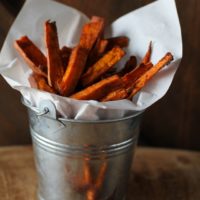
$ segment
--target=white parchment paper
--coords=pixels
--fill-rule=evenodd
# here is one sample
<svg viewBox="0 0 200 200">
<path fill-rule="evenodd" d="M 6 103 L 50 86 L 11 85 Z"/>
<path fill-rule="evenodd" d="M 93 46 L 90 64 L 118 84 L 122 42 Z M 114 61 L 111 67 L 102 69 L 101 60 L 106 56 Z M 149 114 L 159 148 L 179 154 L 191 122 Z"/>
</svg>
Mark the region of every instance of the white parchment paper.
<svg viewBox="0 0 200 200">
<path fill-rule="evenodd" d="M 174 57 L 174 61 L 169 65 L 164 68 L 130 101 L 124 100 L 102 103 L 95 101 L 80 101 L 44 92 L 31 88 L 28 81 L 28 77 L 31 71 L 13 47 L 13 42 L 17 39 L 24 35 L 28 35 L 35 44 L 45 53 L 44 43 L 43 38 L 44 34 L 43 25 L 46 20 L 56 21 L 59 35 L 59 41 L 61 47 L 65 45 L 72 46 L 76 45 L 79 40 L 80 31 L 84 23 L 88 22 L 88 18 L 83 14 L 75 9 L 50 0 L 27 0 L 18 16 L 12 26 L 8 34 L 0 54 L 0 72 L 10 86 L 19 91 L 28 102 L 33 106 L 38 107 L 41 101 L 47 99 L 52 101 L 55 105 L 58 112 L 62 117 L 75 119 L 88 120 L 115 119 L 129 115 L 136 111 L 144 110 L 150 106 L 165 95 L 172 81 L 182 57 L 182 43 L 181 30 L 174 0 L 159 0 L 146 6 L 131 12 L 121 17 L 114 22 L 106 29 L 106 37 L 126 35 L 130 38 L 130 43 L 127 49 L 127 54 L 123 60 L 118 64 L 119 67 L 123 66 L 129 56 L 133 54 L 137 56 L 139 61 L 144 55 L 147 50 L 149 42 L 153 41 L 153 49 L 152 60 L 154 64 L 164 56 L 167 52 L 171 52 Z"/>
</svg>

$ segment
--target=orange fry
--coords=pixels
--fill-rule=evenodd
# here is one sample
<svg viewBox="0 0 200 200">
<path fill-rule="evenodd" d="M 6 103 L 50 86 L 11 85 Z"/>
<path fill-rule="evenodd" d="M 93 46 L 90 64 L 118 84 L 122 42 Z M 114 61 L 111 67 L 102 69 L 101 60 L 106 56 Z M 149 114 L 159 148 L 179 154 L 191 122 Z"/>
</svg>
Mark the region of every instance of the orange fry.
<svg viewBox="0 0 200 200">
<path fill-rule="evenodd" d="M 62 61 L 64 68 L 66 68 L 68 64 L 69 60 L 72 50 L 73 49 L 66 46 L 64 46 L 60 51 L 62 59 Z"/>
<path fill-rule="evenodd" d="M 118 37 L 109 38 L 107 39 L 108 41 L 107 50 L 109 50 L 116 46 L 118 46 L 122 48 L 127 47 L 129 43 L 129 38 L 125 36 L 120 36 Z"/>
<path fill-rule="evenodd" d="M 171 53 L 167 53 L 159 62 L 148 70 L 138 78 L 139 79 L 135 81 L 133 89 L 130 96 L 129 97 L 130 100 L 138 91 L 142 89 L 147 82 L 149 80 L 160 70 L 166 65 L 170 63 L 173 59 L 173 57 Z"/>
<path fill-rule="evenodd" d="M 46 80 L 43 76 L 33 73 L 32 73 L 29 78 L 29 80 L 31 87 L 38 88 L 40 90 L 45 91 L 51 93 L 55 93 L 55 91 L 48 85 Z"/>
<path fill-rule="evenodd" d="M 88 50 L 88 53 L 91 50 L 98 38 L 102 33 L 104 29 L 105 23 L 103 18 L 98 17 L 94 16 L 91 21 L 83 26 L 82 32 L 80 38 L 80 46 Z"/>
<path fill-rule="evenodd" d="M 131 56 L 129 60 L 127 62 L 125 66 L 119 73 L 120 76 L 123 76 L 128 73 L 134 69 L 135 69 L 135 68 L 137 65 L 137 60 L 135 56 Z"/>
<path fill-rule="evenodd" d="M 107 40 L 103 39 L 98 39 L 94 47 L 90 53 L 88 58 L 87 65 L 85 66 L 89 67 L 95 63 L 95 61 L 96 63 L 101 56 L 102 58 L 102 56 L 106 49 L 108 42 Z"/>
<path fill-rule="evenodd" d="M 76 87 L 80 77 L 84 69 L 87 58 L 87 51 L 81 47 L 80 46 L 76 46 L 72 51 L 66 71 L 63 77 L 59 87 L 60 94 L 67 96 L 71 95 Z"/>
<path fill-rule="evenodd" d="M 37 46 L 26 36 L 24 36 L 17 40 L 15 41 L 14 46 L 16 49 L 27 63 L 29 67 L 33 70 L 34 73 L 47 77 L 47 60 L 43 53 L 39 50 Z"/>
<path fill-rule="evenodd" d="M 61 80 L 64 73 L 64 69 L 60 52 L 58 37 L 57 32 L 56 23 L 54 22 L 47 21 L 45 24 L 45 39 L 47 51 L 47 57 L 48 75 L 48 84 L 57 90 L 59 89 L 58 85 Z"/>
<path fill-rule="evenodd" d="M 150 42 L 147 53 L 145 55 L 142 61 L 142 63 L 146 64 L 150 62 L 150 60 L 152 52 L 152 42 Z"/>
<path fill-rule="evenodd" d="M 84 73 L 80 81 L 82 86 L 85 87 L 89 85 L 90 85 L 96 81 L 104 74 L 112 68 L 125 54 L 125 52 L 119 47 L 114 47 L 114 48 L 101 58 L 100 60 L 87 70 L 85 74 Z"/>
<path fill-rule="evenodd" d="M 121 88 L 123 84 L 123 83 L 119 76 L 118 75 L 114 75 L 106 79 L 102 80 L 91 86 L 71 96 L 71 98 L 73 98 L 79 100 L 99 100 L 103 98 L 106 95 L 112 91 L 118 88 Z"/>
<path fill-rule="evenodd" d="M 105 102 L 110 101 L 119 100 L 126 99 L 128 96 L 128 92 L 125 90 L 127 89 L 121 88 L 119 89 L 118 89 L 110 93 L 102 99 L 101 98 L 101 102 Z"/>
<path fill-rule="evenodd" d="M 122 78 L 122 79 L 124 83 L 125 88 L 127 89 L 132 88 L 132 86 L 136 80 L 150 68 L 154 65 L 151 63 L 146 64 L 146 65 L 142 63 L 130 72 L 129 73 L 124 75 Z"/>
</svg>

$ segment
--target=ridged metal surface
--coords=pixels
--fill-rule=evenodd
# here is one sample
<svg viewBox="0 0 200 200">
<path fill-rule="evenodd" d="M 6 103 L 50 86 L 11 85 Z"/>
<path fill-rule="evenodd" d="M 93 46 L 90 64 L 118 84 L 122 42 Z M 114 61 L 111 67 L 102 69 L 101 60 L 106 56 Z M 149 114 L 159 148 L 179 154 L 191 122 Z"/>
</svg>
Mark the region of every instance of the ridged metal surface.
<svg viewBox="0 0 200 200">
<path fill-rule="evenodd" d="M 137 143 L 141 114 L 118 120 L 103 121 L 102 123 L 78 121 L 78 122 L 71 120 L 57 120 L 52 118 L 48 115 L 38 116 L 35 110 L 29 107 L 30 128 L 33 141 L 35 156 L 35 160 L 38 176 L 38 199 L 43 200 L 120 200 L 124 199 L 134 150 Z"/>
</svg>

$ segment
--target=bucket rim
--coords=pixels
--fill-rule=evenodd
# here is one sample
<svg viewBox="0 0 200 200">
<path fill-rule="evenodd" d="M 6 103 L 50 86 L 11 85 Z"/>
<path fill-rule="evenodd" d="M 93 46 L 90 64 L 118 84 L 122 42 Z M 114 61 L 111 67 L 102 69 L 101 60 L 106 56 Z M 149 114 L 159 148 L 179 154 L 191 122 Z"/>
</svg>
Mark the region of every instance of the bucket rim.
<svg viewBox="0 0 200 200">
<path fill-rule="evenodd" d="M 61 117 L 55 118 L 44 115 L 42 115 L 42 117 L 49 118 L 53 120 L 59 120 L 57 121 L 68 123 L 66 122 L 75 123 L 92 124 L 98 124 L 107 123 L 111 123 L 123 121 L 131 119 L 143 114 L 145 111 L 145 109 L 141 111 L 135 111 L 135 113 L 124 117 L 115 119 L 99 120 L 83 120 L 77 119 L 63 118 Z M 36 108 L 28 104 L 28 101 L 27 103 L 23 97 L 21 99 L 22 104 L 29 109 L 36 113 L 35 109 Z"/>
</svg>

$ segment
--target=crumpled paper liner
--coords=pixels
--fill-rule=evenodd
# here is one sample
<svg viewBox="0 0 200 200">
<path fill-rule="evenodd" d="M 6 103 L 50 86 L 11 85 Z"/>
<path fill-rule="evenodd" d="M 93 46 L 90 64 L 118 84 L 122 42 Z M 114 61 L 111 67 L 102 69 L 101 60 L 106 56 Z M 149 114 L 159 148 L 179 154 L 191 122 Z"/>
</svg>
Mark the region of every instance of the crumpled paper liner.
<svg viewBox="0 0 200 200">
<path fill-rule="evenodd" d="M 43 23 L 49 19 L 57 22 L 60 46 L 68 45 L 73 46 L 77 44 L 79 39 L 81 29 L 84 23 L 88 22 L 89 19 L 83 14 L 75 9 L 50 0 L 27 0 L 18 16 L 12 26 L 4 43 L 0 56 L 0 72 L 10 86 L 19 91 L 30 104 L 32 106 L 38 107 L 41 101 L 47 99 L 53 102 L 56 107 L 57 111 L 62 117 L 66 118 L 84 120 L 100 120 L 121 118 L 147 108 L 164 96 L 170 86 L 174 76 L 182 57 L 182 41 L 180 25 L 174 0 L 160 0 L 127 14 L 119 18 L 108 27 L 106 31 L 106 37 L 125 35 L 130 38 L 130 43 L 127 49 L 127 54 L 123 60 L 118 64 L 118 67 L 124 66 L 125 63 L 131 55 L 136 55 L 139 62 L 144 55 L 151 40 L 153 43 L 153 48 L 152 61 L 154 64 L 164 56 L 167 52 L 171 52 L 174 57 L 174 61 L 169 65 L 164 68 L 154 77 L 147 84 L 138 94 L 133 97 L 132 101 L 124 100 L 102 103 L 95 101 L 80 101 L 48 93 L 31 88 L 28 81 L 28 77 L 31 71 L 13 47 L 13 42 L 17 39 L 24 35 L 28 35 L 35 44 L 45 53 L 43 37 Z"/>
</svg>

